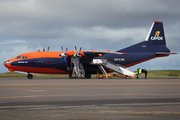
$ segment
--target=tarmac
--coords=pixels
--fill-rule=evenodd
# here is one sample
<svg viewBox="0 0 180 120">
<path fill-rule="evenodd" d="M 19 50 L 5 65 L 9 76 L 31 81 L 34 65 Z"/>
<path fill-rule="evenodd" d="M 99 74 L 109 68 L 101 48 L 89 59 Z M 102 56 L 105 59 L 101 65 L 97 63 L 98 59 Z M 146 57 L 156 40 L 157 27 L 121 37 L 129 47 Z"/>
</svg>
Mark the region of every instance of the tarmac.
<svg viewBox="0 0 180 120">
<path fill-rule="evenodd" d="M 126 120 L 140 120 L 142 119 L 149 120 L 153 119 L 160 120 L 180 119 L 180 79 L 77 79 L 49 78 L 33 78 L 31 81 L 26 78 L 0 78 L 0 119 L 5 120 L 50 120 L 48 119 L 57 120 L 117 120 L 121 119 Z"/>
</svg>

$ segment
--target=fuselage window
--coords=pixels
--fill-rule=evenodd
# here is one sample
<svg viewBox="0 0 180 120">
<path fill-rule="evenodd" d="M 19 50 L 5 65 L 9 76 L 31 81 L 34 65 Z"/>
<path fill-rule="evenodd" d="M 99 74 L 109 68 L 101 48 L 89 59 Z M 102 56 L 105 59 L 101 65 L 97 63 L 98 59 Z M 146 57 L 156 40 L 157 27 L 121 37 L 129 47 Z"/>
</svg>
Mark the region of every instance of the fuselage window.
<svg viewBox="0 0 180 120">
<path fill-rule="evenodd" d="M 44 63 L 40 60 L 37 62 L 40 64 Z"/>
<path fill-rule="evenodd" d="M 46 64 L 50 64 L 50 60 L 46 60 Z"/>
</svg>

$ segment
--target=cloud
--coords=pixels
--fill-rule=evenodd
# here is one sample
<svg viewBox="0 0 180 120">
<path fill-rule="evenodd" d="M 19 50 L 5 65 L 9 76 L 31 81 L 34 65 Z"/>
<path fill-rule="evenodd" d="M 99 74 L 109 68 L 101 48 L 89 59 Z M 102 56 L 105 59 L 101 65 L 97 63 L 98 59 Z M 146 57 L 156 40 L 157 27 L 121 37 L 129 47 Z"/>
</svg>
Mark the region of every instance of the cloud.
<svg viewBox="0 0 180 120">
<path fill-rule="evenodd" d="M 33 52 L 35 50 L 28 48 L 28 47 L 24 45 L 26 43 L 21 43 L 23 44 L 16 45 L 3 44 L 3 48 L 1 45 L 0 52 L 1 50 L 0 55 L 1 56 L 0 63 L 0 73 L 7 72 L 8 72 L 8 69 L 3 66 L 3 62 L 11 58 L 14 58 L 18 55 L 24 53 L 31 52 L 29 51 Z"/>
<path fill-rule="evenodd" d="M 0 41 L 0 45 L 10 44 L 21 43 L 26 43 L 26 41 L 22 40 L 7 40 L 3 41 Z"/>
</svg>

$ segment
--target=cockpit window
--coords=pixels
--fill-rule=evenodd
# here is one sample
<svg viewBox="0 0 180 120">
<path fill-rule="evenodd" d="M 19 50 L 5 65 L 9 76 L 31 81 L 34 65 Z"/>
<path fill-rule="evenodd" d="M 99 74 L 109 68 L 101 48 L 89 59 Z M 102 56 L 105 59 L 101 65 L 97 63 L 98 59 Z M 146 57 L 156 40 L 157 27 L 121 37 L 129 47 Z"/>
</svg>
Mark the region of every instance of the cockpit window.
<svg viewBox="0 0 180 120">
<path fill-rule="evenodd" d="M 19 59 L 27 59 L 29 57 L 26 56 L 20 55 L 15 58 Z"/>
<path fill-rule="evenodd" d="M 20 59 L 21 56 L 18 56 L 15 58 Z"/>
</svg>

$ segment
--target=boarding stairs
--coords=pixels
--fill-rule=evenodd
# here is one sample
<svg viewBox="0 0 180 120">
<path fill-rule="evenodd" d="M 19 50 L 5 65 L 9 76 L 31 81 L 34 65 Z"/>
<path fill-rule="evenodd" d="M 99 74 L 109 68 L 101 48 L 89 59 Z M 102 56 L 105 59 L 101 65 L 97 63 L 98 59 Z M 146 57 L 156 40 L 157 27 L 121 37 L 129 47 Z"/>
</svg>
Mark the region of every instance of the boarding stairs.
<svg viewBox="0 0 180 120">
<path fill-rule="evenodd" d="M 80 78 L 84 78 L 85 72 L 84 73 L 84 68 L 82 63 L 79 63 L 78 57 L 72 57 L 71 59 L 73 64 L 74 64 L 73 72 L 72 73 L 72 77 Z"/>
<path fill-rule="evenodd" d="M 135 76 L 135 73 L 129 70 L 127 70 L 127 69 L 115 64 L 108 61 L 107 59 L 103 58 L 94 58 L 92 62 L 93 64 L 98 65 L 98 66 L 100 69 L 103 75 L 107 77 L 105 78 L 109 77 L 106 75 L 108 75 L 105 70 L 104 67 L 105 67 L 118 73 L 128 77 L 130 78 Z"/>
</svg>

